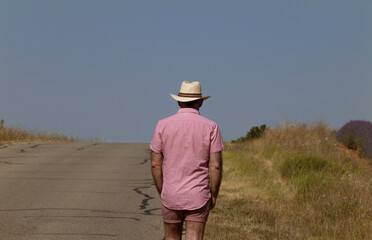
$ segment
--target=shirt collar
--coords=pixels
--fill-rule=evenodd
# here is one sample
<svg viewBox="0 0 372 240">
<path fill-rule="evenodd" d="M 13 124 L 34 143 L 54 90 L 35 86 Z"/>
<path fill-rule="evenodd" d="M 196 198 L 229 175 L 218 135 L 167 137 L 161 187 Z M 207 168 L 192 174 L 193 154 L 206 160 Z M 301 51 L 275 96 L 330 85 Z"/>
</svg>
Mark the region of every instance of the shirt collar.
<svg viewBox="0 0 372 240">
<path fill-rule="evenodd" d="M 180 108 L 178 111 L 178 113 L 191 113 L 198 114 L 200 115 L 199 111 L 195 109 L 191 108 Z"/>
</svg>

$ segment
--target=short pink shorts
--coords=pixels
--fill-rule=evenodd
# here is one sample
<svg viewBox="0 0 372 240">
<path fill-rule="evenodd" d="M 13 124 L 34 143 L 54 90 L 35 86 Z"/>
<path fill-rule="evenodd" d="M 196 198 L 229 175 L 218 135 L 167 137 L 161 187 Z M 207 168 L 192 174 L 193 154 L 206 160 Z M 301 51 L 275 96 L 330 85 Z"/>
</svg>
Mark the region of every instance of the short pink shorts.
<svg viewBox="0 0 372 240">
<path fill-rule="evenodd" d="M 207 222 L 208 216 L 211 209 L 212 204 L 210 199 L 203 207 L 195 210 L 175 210 L 169 209 L 163 205 L 162 204 L 162 209 L 163 219 L 165 223 L 180 223 L 184 221 L 203 222 Z"/>
</svg>

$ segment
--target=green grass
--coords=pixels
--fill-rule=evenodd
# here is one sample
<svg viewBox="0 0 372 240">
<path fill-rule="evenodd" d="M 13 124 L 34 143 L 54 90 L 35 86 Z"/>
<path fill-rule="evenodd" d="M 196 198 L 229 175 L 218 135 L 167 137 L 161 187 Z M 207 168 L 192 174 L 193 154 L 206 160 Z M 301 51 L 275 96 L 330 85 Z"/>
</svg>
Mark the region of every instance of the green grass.
<svg viewBox="0 0 372 240">
<path fill-rule="evenodd" d="M 310 126 L 302 125 L 284 125 L 273 129 L 269 129 L 263 137 L 259 139 L 242 143 L 226 144 L 227 149 L 224 153 L 224 173 L 220 193 L 216 207 L 210 215 L 206 231 L 206 239 L 302 239 L 335 239 L 339 240 L 362 239 L 372 239 L 372 183 L 371 176 L 366 174 L 363 167 L 342 152 L 338 143 L 334 138 L 334 132 L 322 123 Z"/>
</svg>

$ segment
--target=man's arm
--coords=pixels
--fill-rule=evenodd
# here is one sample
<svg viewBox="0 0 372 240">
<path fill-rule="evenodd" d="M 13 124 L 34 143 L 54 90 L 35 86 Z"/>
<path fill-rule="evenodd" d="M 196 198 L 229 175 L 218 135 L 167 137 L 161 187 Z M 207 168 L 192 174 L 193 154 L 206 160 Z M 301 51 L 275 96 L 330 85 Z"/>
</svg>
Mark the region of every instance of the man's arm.
<svg viewBox="0 0 372 240">
<path fill-rule="evenodd" d="M 163 160 L 163 154 L 161 153 L 156 153 L 152 151 L 151 156 L 151 168 L 152 174 L 157 190 L 160 196 L 162 190 L 163 180 L 162 166 Z"/>
<path fill-rule="evenodd" d="M 222 177 L 222 166 L 223 168 L 222 160 L 222 156 L 221 152 L 218 152 L 210 154 L 210 174 L 211 184 L 212 204 L 212 208 L 214 208 L 216 203 L 216 200 L 218 195 Z"/>
</svg>

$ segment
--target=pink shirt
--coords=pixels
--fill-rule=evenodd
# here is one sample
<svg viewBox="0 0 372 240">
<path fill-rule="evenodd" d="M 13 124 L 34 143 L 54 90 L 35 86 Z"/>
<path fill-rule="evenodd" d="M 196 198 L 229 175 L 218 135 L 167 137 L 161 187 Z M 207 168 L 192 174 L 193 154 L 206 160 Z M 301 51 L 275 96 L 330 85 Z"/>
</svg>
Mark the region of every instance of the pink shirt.
<svg viewBox="0 0 372 240">
<path fill-rule="evenodd" d="M 155 132 L 149 148 L 156 153 L 163 153 L 164 158 L 163 163 L 163 186 L 161 194 L 162 202 L 167 208 L 175 210 L 193 210 L 203 207 L 211 197 L 209 182 L 209 157 L 210 153 L 218 152 L 224 150 L 222 138 L 217 124 L 201 116 L 197 110 L 190 108 L 182 108 L 174 115 L 159 121 L 156 127 Z"/>
</svg>

